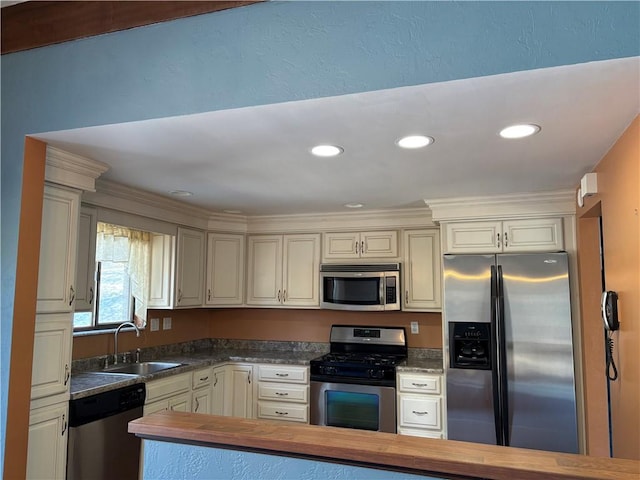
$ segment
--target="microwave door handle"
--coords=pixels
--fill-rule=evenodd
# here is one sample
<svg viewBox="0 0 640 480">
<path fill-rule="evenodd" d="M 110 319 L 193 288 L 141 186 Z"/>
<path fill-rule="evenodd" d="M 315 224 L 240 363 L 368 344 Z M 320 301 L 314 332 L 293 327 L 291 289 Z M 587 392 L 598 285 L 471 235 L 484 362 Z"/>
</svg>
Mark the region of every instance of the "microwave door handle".
<svg viewBox="0 0 640 480">
<path fill-rule="evenodd" d="M 386 306 L 386 294 L 385 296 L 386 288 L 386 278 L 384 275 L 380 277 L 379 297 L 381 301 L 382 310 L 386 309 L 385 304 Z"/>
</svg>

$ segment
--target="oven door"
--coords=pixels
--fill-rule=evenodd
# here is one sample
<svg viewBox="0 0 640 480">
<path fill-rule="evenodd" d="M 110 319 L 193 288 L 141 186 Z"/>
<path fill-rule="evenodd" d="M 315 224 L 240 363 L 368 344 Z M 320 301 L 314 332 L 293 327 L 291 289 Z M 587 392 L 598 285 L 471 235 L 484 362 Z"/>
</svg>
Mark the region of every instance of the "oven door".
<svg viewBox="0 0 640 480">
<path fill-rule="evenodd" d="M 396 391 L 394 387 L 339 383 L 316 381 L 311 381 L 310 423 L 316 425 L 330 426 L 396 433 Z"/>
</svg>

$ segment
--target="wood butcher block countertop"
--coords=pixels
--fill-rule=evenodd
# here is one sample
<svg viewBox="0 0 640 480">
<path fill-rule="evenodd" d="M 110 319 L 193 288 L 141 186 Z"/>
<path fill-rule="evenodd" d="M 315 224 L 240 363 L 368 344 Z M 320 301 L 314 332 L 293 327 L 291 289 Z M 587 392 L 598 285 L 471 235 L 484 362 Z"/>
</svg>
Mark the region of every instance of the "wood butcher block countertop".
<svg viewBox="0 0 640 480">
<path fill-rule="evenodd" d="M 183 443 L 313 459 L 448 478 L 480 478 L 514 480 L 543 479 L 595 479 L 638 480 L 640 473 L 640 461 L 602 458 L 487 445 L 340 428 L 289 423 L 167 411 L 163 411 L 129 422 L 129 431 L 143 438 L 178 443 Z"/>
</svg>

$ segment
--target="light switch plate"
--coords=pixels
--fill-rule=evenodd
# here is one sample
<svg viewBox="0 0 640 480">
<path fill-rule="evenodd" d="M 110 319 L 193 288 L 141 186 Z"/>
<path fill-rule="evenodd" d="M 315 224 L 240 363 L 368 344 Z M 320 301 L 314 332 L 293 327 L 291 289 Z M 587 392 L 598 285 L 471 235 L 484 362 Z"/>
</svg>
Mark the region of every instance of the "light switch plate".
<svg viewBox="0 0 640 480">
<path fill-rule="evenodd" d="M 151 318 L 150 321 L 150 327 L 151 331 L 158 331 L 159 329 L 159 318 Z"/>
<path fill-rule="evenodd" d="M 411 333 L 414 334 L 418 334 L 419 332 L 419 326 L 418 322 L 414 321 L 412 321 L 411 324 Z"/>
<path fill-rule="evenodd" d="M 163 320 L 163 330 L 170 330 L 172 327 L 172 321 L 171 317 L 164 317 Z"/>
</svg>

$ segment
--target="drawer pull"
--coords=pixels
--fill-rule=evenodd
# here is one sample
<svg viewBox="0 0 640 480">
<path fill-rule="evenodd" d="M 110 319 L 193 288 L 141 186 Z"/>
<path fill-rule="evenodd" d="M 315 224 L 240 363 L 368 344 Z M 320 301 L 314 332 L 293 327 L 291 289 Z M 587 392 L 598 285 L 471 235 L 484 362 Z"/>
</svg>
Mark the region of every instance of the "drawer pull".
<svg viewBox="0 0 640 480">
<path fill-rule="evenodd" d="M 274 393 L 278 396 L 288 396 L 288 393 L 286 392 L 276 392 Z"/>
<path fill-rule="evenodd" d="M 419 388 L 427 387 L 429 385 L 426 383 L 418 383 L 412 382 L 412 385 Z"/>
<path fill-rule="evenodd" d="M 275 411 L 276 414 L 281 415 L 288 415 L 288 412 L 285 412 Z"/>
<path fill-rule="evenodd" d="M 199 382 L 204 382 L 209 380 L 209 377 L 207 376 L 203 377 L 202 376 L 199 380 L 201 381 Z"/>
<path fill-rule="evenodd" d="M 289 374 L 287 373 L 276 373 L 275 375 L 279 377 L 288 377 Z"/>
<path fill-rule="evenodd" d="M 413 414 L 420 416 L 428 415 L 428 412 L 426 411 L 421 412 L 419 411 L 412 411 Z"/>
</svg>

